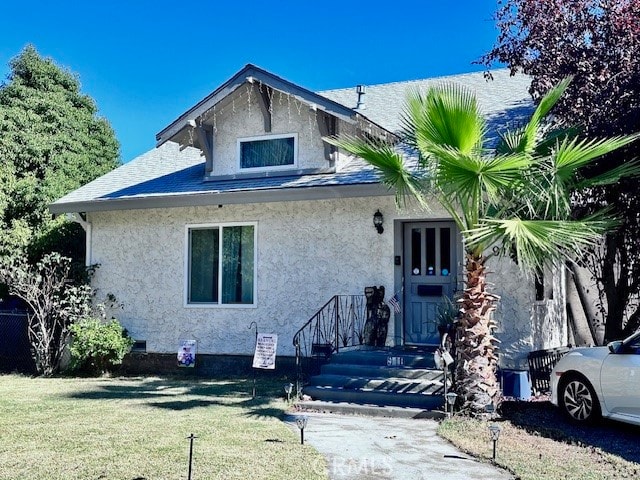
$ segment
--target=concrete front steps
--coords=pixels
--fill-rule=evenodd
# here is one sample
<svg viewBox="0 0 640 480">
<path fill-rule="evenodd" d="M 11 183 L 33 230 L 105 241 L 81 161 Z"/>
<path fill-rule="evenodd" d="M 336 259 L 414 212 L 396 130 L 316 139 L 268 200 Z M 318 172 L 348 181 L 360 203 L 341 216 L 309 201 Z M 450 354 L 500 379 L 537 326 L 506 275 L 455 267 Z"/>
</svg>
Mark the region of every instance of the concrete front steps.
<svg viewBox="0 0 640 480">
<path fill-rule="evenodd" d="M 322 366 L 320 374 L 311 378 L 309 384 L 302 391 L 316 402 L 325 402 L 348 404 L 411 408 L 436 411 L 442 410 L 444 401 L 444 378 L 441 370 L 436 370 L 432 351 L 413 352 L 393 349 L 382 349 L 378 350 L 352 351 L 332 355 L 329 363 Z M 306 402 L 311 405 L 300 405 L 308 409 L 313 409 L 313 402 Z"/>
</svg>

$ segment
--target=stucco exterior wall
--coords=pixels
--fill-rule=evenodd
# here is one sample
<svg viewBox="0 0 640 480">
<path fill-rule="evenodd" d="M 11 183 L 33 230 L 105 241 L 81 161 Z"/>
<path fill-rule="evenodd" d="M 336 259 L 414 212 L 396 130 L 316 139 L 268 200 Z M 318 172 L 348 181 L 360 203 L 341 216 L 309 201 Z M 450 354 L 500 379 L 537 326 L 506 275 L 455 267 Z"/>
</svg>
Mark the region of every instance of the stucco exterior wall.
<svg viewBox="0 0 640 480">
<path fill-rule="evenodd" d="M 213 354 L 252 354 L 255 334 L 248 328 L 252 320 L 256 322 L 260 331 L 279 334 L 278 355 L 293 355 L 292 338 L 297 329 L 335 294 L 362 294 L 366 285 L 385 285 L 388 296 L 400 288 L 394 256 L 398 254 L 398 235 L 393 231 L 405 221 L 448 218 L 444 212 L 436 208 L 428 212 L 416 209 L 396 210 L 393 196 L 259 204 L 139 210 L 91 213 L 93 262 L 100 264 L 93 281 L 101 297 L 111 292 L 124 306 L 118 317 L 136 340 L 147 340 L 147 352 L 170 353 L 177 351 L 180 340 L 193 339 L 198 340 L 198 352 Z M 227 222 L 257 222 L 256 307 L 215 307 L 185 306 L 185 225 Z M 498 325 L 501 365 L 506 368 L 526 367 L 526 354 L 532 350 L 566 344 L 566 318 L 562 302 L 564 285 L 562 275 L 554 277 L 554 299 L 535 303 L 533 282 L 522 275 L 510 261 L 493 261 L 489 281 L 496 283 L 493 291 L 502 297 L 495 315 Z M 385 233 L 378 234 L 372 223 L 372 215 L 378 208 L 385 216 Z M 401 331 L 394 331 L 394 319 L 389 322 L 388 344 L 401 339 Z"/>
<path fill-rule="evenodd" d="M 120 314 L 122 322 L 134 338 L 147 341 L 147 350 L 151 352 L 174 352 L 180 339 L 197 339 L 199 353 L 251 353 L 254 345 L 253 333 L 248 328 L 252 321 L 257 322 L 260 331 L 280 334 L 278 354 L 293 354 L 292 336 L 323 304 L 336 294 L 362 294 L 366 285 L 385 285 L 389 291 L 393 282 L 393 235 L 378 235 L 372 224 L 372 215 L 378 209 L 389 212 L 394 210 L 392 197 L 381 197 L 322 201 L 200 207 L 94 213 L 89 216 L 93 226 L 93 261 L 100 264 L 93 282 L 103 296 L 112 292 L 125 307 Z M 257 222 L 257 308 L 184 307 L 185 261 L 185 225 L 198 223 L 239 222 Z"/>
<path fill-rule="evenodd" d="M 241 138 L 282 134 L 297 134 L 297 165 L 294 169 L 310 169 L 327 168 L 330 164 L 323 156 L 324 149 L 315 111 L 291 96 L 277 91 L 273 94 L 272 107 L 271 132 L 265 132 L 263 118 L 255 91 L 244 88 L 237 93 L 237 97 L 232 103 L 215 112 L 213 175 L 231 175 L 251 171 L 239 169 L 237 140 Z"/>
<path fill-rule="evenodd" d="M 519 369 L 528 369 L 527 357 L 528 353 L 535 350 L 566 346 L 568 342 L 568 333 L 566 311 L 564 301 L 566 297 L 564 268 L 559 268 L 549 272 L 545 279 L 549 283 L 544 300 L 535 300 L 535 288 L 533 280 L 522 273 L 514 263 L 509 260 L 492 260 L 489 265 L 489 281 L 495 283 L 494 292 L 500 296 L 495 315 L 497 325 L 496 336 L 500 341 L 499 348 L 500 364 L 502 368 Z"/>
</svg>

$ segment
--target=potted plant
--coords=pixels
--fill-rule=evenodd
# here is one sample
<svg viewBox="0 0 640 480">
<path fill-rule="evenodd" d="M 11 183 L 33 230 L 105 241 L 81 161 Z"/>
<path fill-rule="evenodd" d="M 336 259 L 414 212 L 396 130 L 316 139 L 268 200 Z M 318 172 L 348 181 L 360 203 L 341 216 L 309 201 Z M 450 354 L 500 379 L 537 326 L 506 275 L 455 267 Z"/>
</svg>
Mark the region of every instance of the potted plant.
<svg viewBox="0 0 640 480">
<path fill-rule="evenodd" d="M 438 329 L 441 341 L 445 333 L 451 334 L 453 331 L 454 325 L 459 313 L 459 309 L 455 300 L 450 298 L 447 296 L 443 296 L 436 315 L 438 323 Z"/>
</svg>

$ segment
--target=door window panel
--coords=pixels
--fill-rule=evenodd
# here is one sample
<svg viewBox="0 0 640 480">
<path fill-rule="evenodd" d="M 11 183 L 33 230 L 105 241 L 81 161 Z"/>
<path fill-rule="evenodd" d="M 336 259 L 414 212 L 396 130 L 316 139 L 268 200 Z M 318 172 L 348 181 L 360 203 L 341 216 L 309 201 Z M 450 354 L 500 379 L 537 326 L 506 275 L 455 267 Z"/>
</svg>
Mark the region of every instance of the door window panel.
<svg viewBox="0 0 640 480">
<path fill-rule="evenodd" d="M 440 272 L 442 276 L 448 276 L 451 271 L 451 232 L 450 228 L 440 228 Z"/>
<path fill-rule="evenodd" d="M 422 256 L 421 233 L 421 229 L 417 228 L 413 228 L 411 236 L 411 261 L 412 275 L 421 275 Z"/>
<path fill-rule="evenodd" d="M 436 275 L 437 268 L 436 263 L 436 228 L 425 228 L 425 240 L 426 262 L 426 275 Z"/>
</svg>

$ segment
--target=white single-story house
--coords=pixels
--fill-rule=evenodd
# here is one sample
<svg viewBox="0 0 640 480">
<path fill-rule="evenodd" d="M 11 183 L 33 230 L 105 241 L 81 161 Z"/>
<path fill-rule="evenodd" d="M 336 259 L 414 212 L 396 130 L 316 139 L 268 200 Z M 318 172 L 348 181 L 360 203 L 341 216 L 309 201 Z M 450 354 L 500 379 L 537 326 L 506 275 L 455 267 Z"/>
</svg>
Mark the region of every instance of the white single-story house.
<svg viewBox="0 0 640 480">
<path fill-rule="evenodd" d="M 446 213 L 434 202 L 429 211 L 411 205 L 398 210 L 394 197 L 371 167 L 323 142 L 325 135 L 346 134 L 393 138 L 399 129 L 401 112 L 408 88 L 423 88 L 438 82 L 459 82 L 475 92 L 493 133 L 519 123 L 533 110 L 526 76 L 510 76 L 506 69 L 494 71 L 492 82 L 477 73 L 318 92 L 313 92 L 249 64 L 157 134 L 157 147 L 51 204 L 53 214 L 71 214 L 86 227 L 88 264 L 100 264 L 92 281 L 101 296 L 112 293 L 124 307 L 117 315 L 153 365 L 153 356 L 174 359 L 182 340 L 197 340 L 197 357 L 228 358 L 253 355 L 255 341 L 253 321 L 260 332 L 279 334 L 278 356 L 293 357 L 292 337 L 298 329 L 335 295 L 361 295 L 366 286 L 384 285 L 389 298 L 397 292 L 402 308 L 392 314 L 386 342 L 389 346 L 432 345 L 439 342 L 434 311 L 442 295 L 451 295 L 460 288 L 462 249 L 459 233 Z M 524 367 L 528 351 L 568 344 L 563 274 L 556 275 L 542 294 L 509 260 L 492 262 L 494 289 L 501 298 L 496 315 L 502 367 Z M 382 228 L 374 227 L 373 216 L 382 213 Z"/>
</svg>

